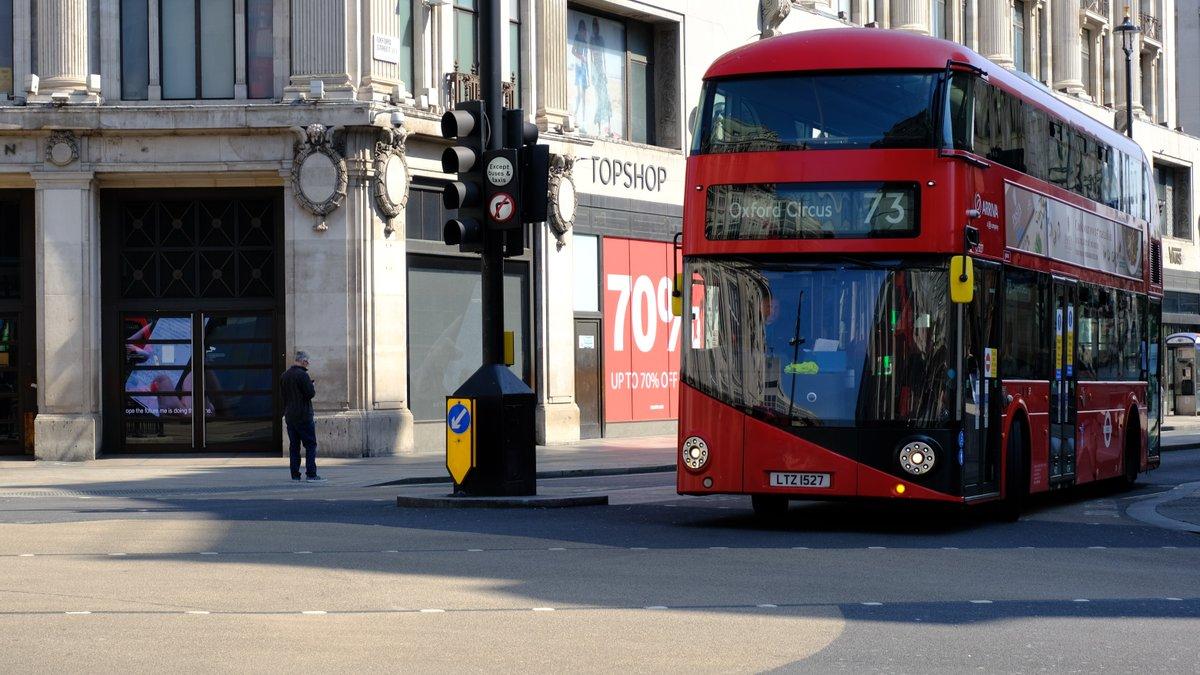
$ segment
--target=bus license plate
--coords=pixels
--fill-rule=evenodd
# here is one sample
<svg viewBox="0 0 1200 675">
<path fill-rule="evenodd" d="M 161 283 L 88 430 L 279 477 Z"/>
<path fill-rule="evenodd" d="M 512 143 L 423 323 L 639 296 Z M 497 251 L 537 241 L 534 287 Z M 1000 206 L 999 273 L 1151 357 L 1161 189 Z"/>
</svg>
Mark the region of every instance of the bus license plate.
<svg viewBox="0 0 1200 675">
<path fill-rule="evenodd" d="M 827 488 L 831 486 L 830 473 L 806 473 L 770 472 L 770 486 L 775 487 L 795 487 L 818 488 Z"/>
</svg>

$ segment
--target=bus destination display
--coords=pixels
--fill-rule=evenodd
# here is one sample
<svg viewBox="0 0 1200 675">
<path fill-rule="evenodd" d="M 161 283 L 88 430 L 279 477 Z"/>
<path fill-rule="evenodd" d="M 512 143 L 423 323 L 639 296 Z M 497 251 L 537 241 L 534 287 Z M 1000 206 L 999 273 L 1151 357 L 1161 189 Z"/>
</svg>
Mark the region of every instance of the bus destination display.
<svg viewBox="0 0 1200 675">
<path fill-rule="evenodd" d="M 917 233 L 917 185 L 909 183 L 777 183 L 716 185 L 708 188 L 706 215 L 706 237 L 711 240 L 745 240 L 893 237 L 912 236 Z"/>
</svg>

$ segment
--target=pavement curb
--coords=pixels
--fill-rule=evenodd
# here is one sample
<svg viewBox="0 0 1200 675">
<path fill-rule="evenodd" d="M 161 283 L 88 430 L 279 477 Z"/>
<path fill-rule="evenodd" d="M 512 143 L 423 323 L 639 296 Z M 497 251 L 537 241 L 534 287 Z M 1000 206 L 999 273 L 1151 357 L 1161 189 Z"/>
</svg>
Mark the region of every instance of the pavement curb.
<svg viewBox="0 0 1200 675">
<path fill-rule="evenodd" d="M 607 506 L 609 502 L 608 495 L 576 496 L 539 496 L 493 497 L 431 496 L 427 497 L 402 495 L 397 497 L 397 508 L 468 508 L 491 509 L 540 508 L 562 508 L 592 506 Z"/>
<path fill-rule="evenodd" d="M 1191 496 L 1195 492 L 1200 489 L 1200 481 L 1196 481 L 1179 485 L 1170 490 L 1151 495 L 1129 506 L 1126 512 L 1129 516 L 1139 521 L 1165 529 L 1200 534 L 1200 525 L 1167 517 L 1157 511 L 1158 506 Z"/>
<path fill-rule="evenodd" d="M 666 465 L 588 469 L 573 469 L 537 472 L 536 479 L 546 479 L 629 475 L 672 472 L 676 470 L 676 464 Z M 432 477 L 413 477 L 369 485 L 365 487 L 377 487 L 411 485 L 450 484 L 452 480 L 447 476 L 434 476 Z"/>
</svg>

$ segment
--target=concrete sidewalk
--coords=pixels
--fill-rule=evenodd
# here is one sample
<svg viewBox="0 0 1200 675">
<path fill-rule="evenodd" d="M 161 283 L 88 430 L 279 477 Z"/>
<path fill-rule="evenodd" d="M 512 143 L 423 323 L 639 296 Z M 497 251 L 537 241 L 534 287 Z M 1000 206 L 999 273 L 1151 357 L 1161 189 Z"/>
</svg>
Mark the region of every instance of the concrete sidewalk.
<svg viewBox="0 0 1200 675">
<path fill-rule="evenodd" d="M 1162 446 L 1163 450 L 1171 450 L 1200 448 L 1200 416 L 1165 416 L 1163 423 Z"/>
<path fill-rule="evenodd" d="M 38 496 L 45 493 L 120 494 L 252 492 L 273 489 L 291 489 L 295 484 L 289 479 L 287 459 L 279 457 L 213 456 L 160 456 L 112 457 L 77 463 L 18 460 L 0 462 L 0 496 Z M 538 447 L 538 474 L 552 477 L 567 475 L 603 475 L 673 470 L 675 465 L 675 436 L 650 437 L 587 441 L 564 445 Z M 318 460 L 319 473 L 329 480 L 324 487 L 359 488 L 389 483 L 449 482 L 443 456 L 422 455 L 352 459 L 332 458 Z"/>
</svg>

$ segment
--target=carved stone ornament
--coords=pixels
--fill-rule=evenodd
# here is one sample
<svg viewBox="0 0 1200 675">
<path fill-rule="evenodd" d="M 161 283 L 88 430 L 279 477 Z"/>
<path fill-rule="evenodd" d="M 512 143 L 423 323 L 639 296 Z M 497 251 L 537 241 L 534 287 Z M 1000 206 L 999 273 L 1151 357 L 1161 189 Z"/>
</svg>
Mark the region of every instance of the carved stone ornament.
<svg viewBox="0 0 1200 675">
<path fill-rule="evenodd" d="M 394 231 L 391 220 L 403 212 L 409 196 L 410 173 L 406 158 L 406 140 L 408 133 L 403 127 L 381 130 L 382 138 L 375 143 L 374 160 L 374 178 L 373 183 L 376 203 L 386 220 L 384 231 L 385 236 L 390 236 Z"/>
<path fill-rule="evenodd" d="M 564 236 L 573 226 L 578 204 L 575 184 L 572 175 L 575 158 L 571 156 L 551 154 L 549 186 L 550 216 L 548 223 L 556 239 L 558 250 L 564 246 Z"/>
<path fill-rule="evenodd" d="M 52 132 L 46 142 L 45 149 L 45 159 L 50 163 L 60 167 L 68 166 L 79 159 L 79 146 L 77 136 L 70 130 L 57 130 Z"/>
<path fill-rule="evenodd" d="M 328 229 L 325 217 L 340 206 L 346 196 L 348 184 L 348 175 L 345 160 L 333 147 L 333 129 L 320 124 L 313 124 L 301 130 L 303 140 L 296 143 L 291 177 L 294 195 L 299 203 L 307 210 L 322 219 L 315 229 L 322 232 Z"/>
<path fill-rule="evenodd" d="M 759 17 L 760 39 L 767 39 L 781 34 L 779 27 L 791 12 L 792 6 L 790 0 L 759 0 Z"/>
</svg>

